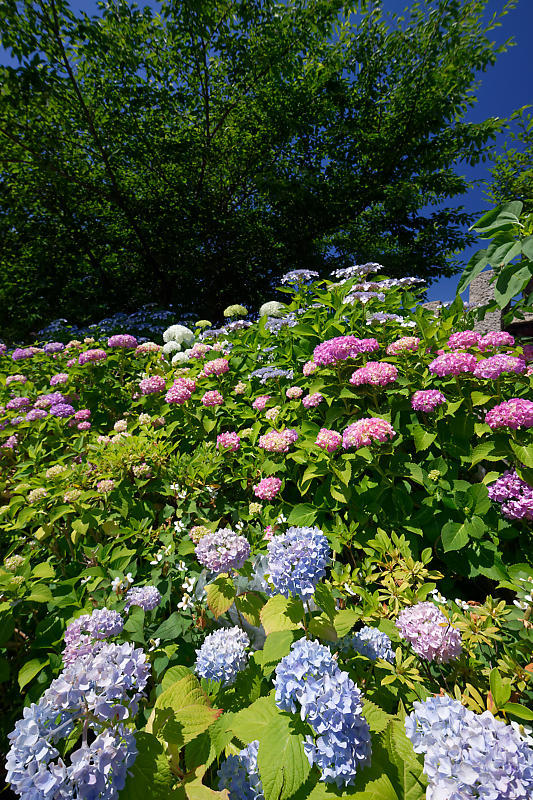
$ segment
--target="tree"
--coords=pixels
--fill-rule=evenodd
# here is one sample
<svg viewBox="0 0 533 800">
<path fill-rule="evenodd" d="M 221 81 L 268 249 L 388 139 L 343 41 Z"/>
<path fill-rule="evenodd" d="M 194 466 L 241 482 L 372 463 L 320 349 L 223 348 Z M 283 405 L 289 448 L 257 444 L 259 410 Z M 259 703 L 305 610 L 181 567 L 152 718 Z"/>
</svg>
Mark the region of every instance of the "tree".
<svg viewBox="0 0 533 800">
<path fill-rule="evenodd" d="M 460 160 L 473 164 L 484 157 L 501 122 L 466 123 L 463 116 L 474 100 L 475 77 L 494 62 L 499 50 L 488 37 L 497 20 L 483 24 L 484 0 L 428 0 L 414 3 L 408 17 L 385 18 L 378 4 L 361 0 L 357 13 L 344 0 L 162 0 L 157 11 L 118 0 L 100 4 L 97 16 L 75 15 L 64 0 L 0 0 L 1 42 L 18 62 L 1 68 L 0 121 L 0 294 L 4 333 L 25 332 L 60 314 L 80 323 L 108 310 L 129 310 L 144 301 L 173 302 L 216 318 L 227 302 L 258 302 L 276 277 L 289 268 L 308 267 L 325 271 L 361 259 L 381 260 L 392 275 L 407 271 L 430 279 L 455 270 L 446 255 L 470 242 L 467 214 L 444 204 L 465 192 L 469 184 L 457 171 Z"/>
<path fill-rule="evenodd" d="M 494 165 L 491 171 L 493 180 L 489 185 L 487 194 L 491 202 L 497 205 L 513 200 L 520 201 L 524 204 L 524 212 L 533 211 L 533 116 L 527 106 L 515 112 L 511 117 L 507 141 L 504 150 L 494 160 Z M 511 123 L 515 123 L 514 129 Z"/>
</svg>

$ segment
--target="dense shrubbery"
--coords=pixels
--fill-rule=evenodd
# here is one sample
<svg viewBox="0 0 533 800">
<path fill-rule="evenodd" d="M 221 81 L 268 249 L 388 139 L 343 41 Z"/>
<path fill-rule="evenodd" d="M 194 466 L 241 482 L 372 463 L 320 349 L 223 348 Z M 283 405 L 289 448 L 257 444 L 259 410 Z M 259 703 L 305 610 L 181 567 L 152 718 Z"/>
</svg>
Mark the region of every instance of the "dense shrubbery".
<svg viewBox="0 0 533 800">
<path fill-rule="evenodd" d="M 288 304 L 251 325 L 235 306 L 227 315 L 235 320 L 219 330 L 169 330 L 164 351 L 124 335 L 8 351 L 2 355 L 2 568 L 0 572 L 0 676 L 4 688 L 2 736 L 12 788 L 24 798 L 228 798 L 318 800 L 338 796 L 382 800 L 455 797 L 528 798 L 533 788 L 532 741 L 522 724 L 532 720 L 531 653 L 533 474 L 530 346 L 517 346 L 507 334 L 481 336 L 471 331 L 459 300 L 437 318 L 418 304 L 415 283 L 365 275 L 378 265 L 344 270 L 331 281 L 311 282 L 313 275 L 294 275 L 285 288 Z"/>
</svg>

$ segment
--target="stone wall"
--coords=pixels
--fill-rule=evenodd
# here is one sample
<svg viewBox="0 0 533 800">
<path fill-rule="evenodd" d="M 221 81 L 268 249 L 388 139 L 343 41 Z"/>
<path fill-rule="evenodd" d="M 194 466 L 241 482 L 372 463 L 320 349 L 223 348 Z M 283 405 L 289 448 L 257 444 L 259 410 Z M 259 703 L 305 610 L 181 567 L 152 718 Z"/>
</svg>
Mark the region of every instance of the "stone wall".
<svg viewBox="0 0 533 800">
<path fill-rule="evenodd" d="M 470 283 L 469 300 L 470 305 L 485 305 L 493 301 L 494 297 L 494 288 L 490 281 L 494 274 L 494 270 L 485 270 Z M 487 313 L 484 319 L 475 323 L 475 330 L 482 334 L 485 334 L 492 331 L 500 331 L 502 328 L 502 313 L 499 309 L 498 311 Z"/>
</svg>

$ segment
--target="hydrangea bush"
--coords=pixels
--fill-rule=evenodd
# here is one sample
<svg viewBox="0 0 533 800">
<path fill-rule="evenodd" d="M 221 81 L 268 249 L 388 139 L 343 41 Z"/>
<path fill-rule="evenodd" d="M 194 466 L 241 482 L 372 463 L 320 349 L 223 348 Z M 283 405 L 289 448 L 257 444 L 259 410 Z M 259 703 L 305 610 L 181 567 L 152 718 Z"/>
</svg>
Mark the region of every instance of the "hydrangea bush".
<svg viewBox="0 0 533 800">
<path fill-rule="evenodd" d="M 0 739 L 10 791 L 24 800 L 125 800 L 149 797 L 159 800 L 326 800 L 335 796 L 371 800 L 527 799 L 533 795 L 532 724 L 533 492 L 532 347 L 505 333 L 479 335 L 459 299 L 437 316 L 422 306 L 416 280 L 388 278 L 376 263 L 339 270 L 327 280 L 308 270 L 291 271 L 281 282 L 284 304 L 271 300 L 253 314 L 236 304 L 228 308 L 221 328 L 164 315 L 154 319 L 152 342 L 134 328 L 103 326 L 69 338 L 61 326 L 35 345 L 0 349 L 0 509 L 2 530 L 0 572 Z"/>
</svg>

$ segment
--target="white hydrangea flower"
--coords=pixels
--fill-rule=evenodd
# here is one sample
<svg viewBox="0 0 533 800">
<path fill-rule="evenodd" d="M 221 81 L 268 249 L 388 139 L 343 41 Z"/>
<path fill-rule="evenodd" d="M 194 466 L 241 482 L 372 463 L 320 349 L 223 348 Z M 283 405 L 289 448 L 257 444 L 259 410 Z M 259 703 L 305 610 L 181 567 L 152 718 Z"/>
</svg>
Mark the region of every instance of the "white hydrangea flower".
<svg viewBox="0 0 533 800">
<path fill-rule="evenodd" d="M 264 315 L 272 317 L 278 317 L 282 316 L 284 311 L 286 307 L 283 303 L 276 301 L 270 301 L 265 303 L 260 307 L 259 312 L 260 317 L 264 316 Z"/>
<path fill-rule="evenodd" d="M 194 334 L 188 327 L 177 324 L 167 328 L 163 334 L 163 338 L 164 342 L 168 343 L 172 341 L 176 342 L 180 345 L 184 343 L 188 345 L 192 344 L 195 338 Z"/>
</svg>

